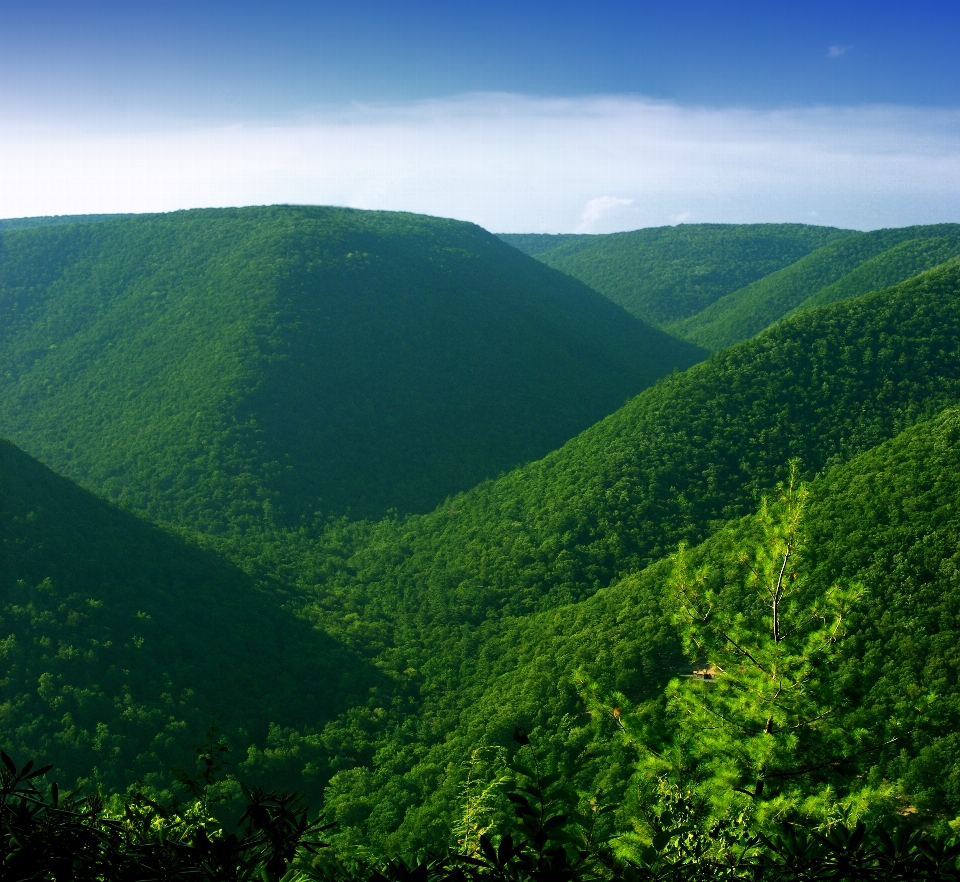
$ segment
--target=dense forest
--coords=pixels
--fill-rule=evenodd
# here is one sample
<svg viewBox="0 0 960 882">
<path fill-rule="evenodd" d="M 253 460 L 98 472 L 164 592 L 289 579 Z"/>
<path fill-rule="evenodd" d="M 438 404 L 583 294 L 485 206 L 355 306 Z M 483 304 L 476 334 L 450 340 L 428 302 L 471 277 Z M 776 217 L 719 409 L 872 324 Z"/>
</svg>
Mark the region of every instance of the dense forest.
<svg viewBox="0 0 960 882">
<path fill-rule="evenodd" d="M 398 214 L 284 207 L 237 211 L 202 211 L 3 232 L 0 272 L 0 417 L 7 437 L 60 472 L 150 517 L 210 531 L 273 518 L 292 525 L 319 512 L 368 516 L 430 510 L 448 495 L 547 453 L 662 376 L 702 359 L 703 351 L 641 323 L 575 280 L 543 267 L 471 224 Z"/>
<path fill-rule="evenodd" d="M 338 878 L 394 878 L 448 849 L 475 862 L 435 864 L 438 878 L 756 878 L 837 878 L 841 851 L 883 878 L 952 878 L 949 838 L 960 833 L 960 260 L 960 231 L 949 225 L 856 233 L 796 225 L 690 226 L 605 237 L 494 237 L 471 225 L 401 214 L 282 207 L 131 217 L 3 231 L 0 240 L 0 568 L 0 747 L 13 759 L 0 770 L 0 826 L 15 830 L 5 805 L 43 805 L 78 835 L 101 823 L 97 847 L 137 863 L 158 829 L 198 866 L 225 850 L 266 879 L 281 879 L 308 827 L 278 792 L 303 791 L 324 848 L 299 850 L 298 870 Z M 103 796 L 62 811 L 43 801 L 53 779 Z M 30 779 L 15 764 L 33 757 L 56 768 Z M 653 325 L 673 323 L 700 330 L 679 341 Z M 763 655 L 772 652 L 781 687 L 771 693 Z M 771 633 L 767 585 L 784 597 Z M 125 815 L 127 845 L 109 837 Z M 146 823 L 135 847 L 130 817 Z"/>
<path fill-rule="evenodd" d="M 796 224 L 763 224 L 741 225 L 701 224 L 647 229 L 604 235 L 542 235 L 502 234 L 501 239 L 550 266 L 576 277 L 636 316 L 661 327 L 696 314 L 720 298 L 789 265 L 819 247 L 847 235 L 847 231 Z"/>
<path fill-rule="evenodd" d="M 893 285 L 960 254 L 960 225 L 933 225 L 854 234 L 826 245 L 793 264 L 722 298 L 695 315 L 670 325 L 671 332 L 715 350 L 748 338 L 785 315 L 806 306 L 819 305 Z"/>
</svg>

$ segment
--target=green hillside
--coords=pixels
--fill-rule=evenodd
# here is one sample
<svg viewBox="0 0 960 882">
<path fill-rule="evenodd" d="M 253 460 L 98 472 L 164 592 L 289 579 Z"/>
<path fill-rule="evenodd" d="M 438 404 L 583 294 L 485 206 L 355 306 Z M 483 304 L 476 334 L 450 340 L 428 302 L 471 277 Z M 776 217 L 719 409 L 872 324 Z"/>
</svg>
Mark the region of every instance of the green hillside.
<svg viewBox="0 0 960 882">
<path fill-rule="evenodd" d="M 715 526 L 751 512 L 760 493 L 774 484 L 788 459 L 796 456 L 813 472 L 882 442 L 926 413 L 932 413 L 960 399 L 960 265 L 952 264 L 926 273 L 895 288 L 801 314 L 682 373 L 668 377 L 548 456 L 455 498 L 427 516 L 379 523 L 369 544 L 352 562 L 357 582 L 375 598 L 382 579 L 411 591 L 420 616 L 433 608 L 452 621 L 477 623 L 492 615 L 524 613 L 582 599 L 623 572 L 642 567 L 671 551 L 679 540 L 701 542 Z M 394 573 L 393 549 L 402 547 L 402 572 Z"/>
<path fill-rule="evenodd" d="M 849 231 L 796 224 L 758 224 L 746 225 L 704 224 L 644 229 L 622 233 L 599 235 L 557 235 L 502 234 L 501 239 L 552 267 L 578 278 L 634 315 L 659 327 L 695 314 L 722 297 L 792 263 L 820 246 L 847 235 Z"/>
<path fill-rule="evenodd" d="M 274 585 L 255 584 L 249 575 L 90 494 L 36 462 L 8 442 L 0 440 L 0 648 L 4 673 L 0 688 L 0 744 L 17 756 L 43 756 L 56 764 L 62 785 L 90 776 L 118 788 L 144 775 L 163 784 L 172 780 L 172 768 L 191 766 L 194 746 L 214 721 L 237 749 L 266 742 L 270 722 L 308 728 L 319 726 L 365 695 L 381 679 L 363 658 L 317 631 L 288 610 L 290 600 Z"/>
<path fill-rule="evenodd" d="M 11 440 L 67 477 L 149 517 L 213 531 L 266 523 L 296 523 L 316 512 L 365 516 L 430 509 L 448 495 L 555 448 L 661 376 L 699 360 L 701 351 L 644 325 L 575 280 L 544 267 L 473 225 L 412 215 L 319 208 L 275 208 L 195 211 L 3 232 L 0 238 L 0 425 Z"/>
<path fill-rule="evenodd" d="M 533 658 L 540 652 L 512 640 L 510 652 L 496 650 L 498 636 L 517 627 L 516 618 L 542 614 L 585 601 L 612 583 L 669 555 L 680 539 L 698 543 L 732 520 L 749 514 L 795 455 L 812 475 L 879 444 L 922 417 L 960 400 L 960 268 L 956 264 L 930 271 L 895 288 L 801 314 L 654 387 L 544 459 L 456 497 L 430 515 L 382 522 L 370 531 L 339 573 L 329 573 L 329 542 L 301 564 L 304 591 L 317 591 L 312 613 L 320 621 L 342 620 L 346 634 L 364 634 L 378 645 L 380 661 L 402 688 L 393 706 L 378 697 L 362 716 L 328 725 L 323 743 L 336 745 L 338 774 L 328 793 L 330 809 L 369 827 L 381 841 L 394 846 L 437 834 L 449 817 L 434 809 L 415 809 L 437 790 L 439 800 L 455 798 L 467 744 L 480 744 L 490 730 L 468 726 L 477 694 L 522 658 Z M 624 672 L 660 670 L 673 649 L 664 642 L 664 621 L 652 613 L 630 639 L 650 648 L 648 658 L 633 643 L 610 652 Z M 555 683 L 537 679 L 516 698 L 497 689 L 502 711 L 489 717 L 506 739 L 510 716 L 533 721 L 559 707 Z M 312 763 L 324 750 L 298 742 L 289 746 L 291 762 Z M 453 768 L 434 760 L 443 743 L 460 752 Z M 651 601 L 638 598 L 639 616 Z"/>
<path fill-rule="evenodd" d="M 843 648 L 839 685 L 850 703 L 837 727 L 870 731 L 875 743 L 901 738 L 884 750 L 867 753 L 831 782 L 842 789 L 899 780 L 905 800 L 929 819 L 958 817 L 960 808 L 960 528 L 960 409 L 952 408 L 824 474 L 812 484 L 803 567 L 814 592 L 821 593 L 836 581 L 861 581 L 868 589 L 855 610 Z M 466 759 L 478 745 L 505 746 L 517 721 L 530 729 L 546 752 L 546 766 L 559 768 L 577 790 L 628 803 L 636 754 L 618 744 L 614 721 L 592 721 L 571 682 L 578 669 L 635 703 L 655 696 L 684 663 L 681 648 L 663 605 L 670 564 L 662 560 L 603 589 L 584 601 L 508 622 L 484 647 L 453 695 L 426 710 L 415 727 L 408 725 L 391 736 L 397 742 L 412 729 L 421 738 L 438 715 L 450 729 L 416 754 L 384 750 L 370 768 L 339 774 L 327 792 L 330 817 L 364 820 L 340 834 L 344 839 L 424 844 L 439 836 L 459 811 Z M 753 533 L 753 518 L 733 522 L 696 550 L 694 559 L 734 578 L 731 550 Z M 509 814 L 508 804 L 496 803 L 492 811 Z M 611 824 L 629 829 L 624 813 Z M 485 773 L 497 770 L 487 754 Z"/>
<path fill-rule="evenodd" d="M 0 219 L 0 231 L 32 228 L 39 226 L 85 223 L 93 223 L 105 220 L 111 220 L 124 217 L 132 217 L 132 214 L 93 214 L 89 215 L 59 215 L 4 219 Z"/>
<path fill-rule="evenodd" d="M 617 801 L 633 786 L 633 756 L 575 695 L 572 674 L 581 665 L 605 692 L 624 692 L 624 715 L 641 700 L 657 703 L 667 679 L 688 667 L 662 603 L 670 555 L 682 540 L 721 574 L 738 574 L 730 553 L 757 529 L 753 513 L 796 456 L 813 482 L 805 567 L 814 586 L 859 578 L 869 590 L 856 610 L 836 686 L 852 708 L 838 725 L 900 740 L 839 772 L 810 779 L 846 790 L 898 782 L 893 809 L 942 826 L 960 813 L 957 540 L 960 536 L 960 261 L 940 262 L 957 231 L 903 238 L 813 291 L 841 302 L 806 309 L 684 371 L 670 374 L 541 459 L 452 495 L 427 514 L 393 513 L 377 522 L 302 518 L 330 497 L 328 429 L 347 441 L 363 488 L 377 492 L 397 446 L 421 444 L 433 420 L 449 444 L 477 447 L 481 413 L 504 435 L 557 409 L 530 396 L 550 381 L 587 399 L 588 384 L 573 368 L 608 378 L 651 351 L 687 355 L 601 297 L 469 225 L 396 214 L 280 208 L 147 217 L 4 233 L 0 309 L 0 425 L 18 442 L 31 438 L 47 462 L 149 516 L 208 531 L 198 547 L 80 489 L 5 442 L 0 447 L 0 643 L 9 671 L 0 688 L 0 733 L 18 753 L 54 759 L 71 780 L 88 774 L 112 785 L 144 774 L 159 786 L 216 717 L 231 744 L 240 777 L 306 788 L 314 805 L 322 791 L 338 847 L 411 852 L 449 845 L 468 775 L 488 781 L 501 773 L 515 723 L 530 728 L 552 768 L 586 794 Z M 855 296 L 909 266 L 911 278 L 891 288 Z M 429 404 L 417 409 L 408 388 L 430 388 Z M 490 801 L 491 817 L 511 813 L 501 793 Z M 451 371 L 448 397 L 427 381 Z M 484 403 L 468 421 L 459 401 Z M 602 823 L 627 824 L 625 809 Z"/>
<path fill-rule="evenodd" d="M 894 285 L 960 254 L 960 225 L 944 224 L 858 233 L 825 245 L 794 263 L 718 300 L 692 316 L 671 323 L 666 327 L 672 333 L 714 350 L 745 340 L 794 310 L 832 302 Z"/>
</svg>

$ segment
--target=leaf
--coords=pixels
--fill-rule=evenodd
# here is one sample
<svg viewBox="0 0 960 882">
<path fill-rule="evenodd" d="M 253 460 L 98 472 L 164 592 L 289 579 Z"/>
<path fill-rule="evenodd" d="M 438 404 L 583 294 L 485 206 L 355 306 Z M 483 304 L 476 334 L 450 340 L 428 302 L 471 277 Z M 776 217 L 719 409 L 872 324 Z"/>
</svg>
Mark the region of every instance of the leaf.
<svg viewBox="0 0 960 882">
<path fill-rule="evenodd" d="M 10 772 L 12 775 L 16 776 L 18 771 L 16 765 L 6 752 L 0 749 L 0 759 Z"/>
<path fill-rule="evenodd" d="M 536 774 L 534 770 L 527 766 L 520 763 L 511 763 L 507 765 L 511 770 L 519 774 L 532 779 L 536 779 Z"/>
<path fill-rule="evenodd" d="M 658 854 L 662 852 L 666 846 L 673 837 L 674 833 L 668 829 L 657 834 L 653 837 L 652 844 L 653 848 Z"/>
<path fill-rule="evenodd" d="M 513 843 L 511 834 L 507 834 L 502 839 L 497 853 L 497 857 L 499 865 L 503 866 L 514 856 L 513 851 Z"/>
<path fill-rule="evenodd" d="M 540 786 L 545 790 L 552 786 L 554 784 L 561 780 L 562 776 L 561 772 L 555 772 L 541 777 L 540 782 Z"/>
<path fill-rule="evenodd" d="M 486 834 L 482 834 L 480 838 L 480 848 L 482 852 L 492 863 L 496 864 L 497 860 L 497 854 L 492 843 Z"/>
</svg>

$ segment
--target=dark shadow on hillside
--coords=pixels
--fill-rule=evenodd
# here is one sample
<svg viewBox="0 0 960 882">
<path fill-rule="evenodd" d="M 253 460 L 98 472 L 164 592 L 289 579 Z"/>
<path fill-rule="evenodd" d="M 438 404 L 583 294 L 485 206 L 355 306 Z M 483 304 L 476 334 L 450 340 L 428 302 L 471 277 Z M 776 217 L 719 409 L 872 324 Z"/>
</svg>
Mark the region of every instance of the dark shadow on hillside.
<svg viewBox="0 0 960 882">
<path fill-rule="evenodd" d="M 268 373 L 246 404 L 238 422 L 256 421 L 267 459 L 280 466 L 275 487 L 291 522 L 314 511 L 377 518 L 393 507 L 401 513 L 431 511 L 447 497 L 525 462 L 543 457 L 675 368 L 684 369 L 706 354 L 649 326 L 574 279 L 545 267 L 472 225 L 422 219 L 352 217 L 346 213 L 333 234 L 305 223 L 286 239 L 286 273 L 281 290 L 280 342 L 270 352 Z"/>
<path fill-rule="evenodd" d="M 379 680 L 366 660 L 282 607 L 283 596 L 259 587 L 248 575 L 210 552 L 195 547 L 103 501 L 46 468 L 8 442 L 0 440 L 0 584 L 2 639 L 14 633 L 17 645 L 7 690 L 18 710 L 16 720 L 0 720 L 5 741 L 34 720 L 36 738 L 70 714 L 80 732 L 103 725 L 133 752 L 175 750 L 197 742 L 214 718 L 236 745 L 262 744 L 269 724 L 316 730 Z M 61 769 L 81 760 L 47 755 Z"/>
</svg>

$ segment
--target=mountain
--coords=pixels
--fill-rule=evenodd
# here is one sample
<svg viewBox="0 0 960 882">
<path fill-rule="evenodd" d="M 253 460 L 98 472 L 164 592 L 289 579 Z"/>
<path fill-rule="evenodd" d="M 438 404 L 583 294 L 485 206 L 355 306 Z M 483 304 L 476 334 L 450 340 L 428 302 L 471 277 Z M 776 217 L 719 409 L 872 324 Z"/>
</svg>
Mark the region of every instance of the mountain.
<svg viewBox="0 0 960 882">
<path fill-rule="evenodd" d="M 894 285 L 935 266 L 960 255 L 960 224 L 943 224 L 857 233 L 827 244 L 790 265 L 712 303 L 696 314 L 667 325 L 669 331 L 715 351 L 749 338 L 785 315 L 810 306 L 821 305 Z"/>
<path fill-rule="evenodd" d="M 172 781 L 172 769 L 192 766 L 194 747 L 213 722 L 236 748 L 266 744 L 272 722 L 310 730 L 366 697 L 381 679 L 366 660 L 298 618 L 279 586 L 259 584 L 239 568 L 98 498 L 57 475 L 6 441 L 0 441 L 0 650 L 4 671 L 0 701 L 0 741 L 6 750 L 22 759 L 41 756 L 56 764 L 58 781 L 65 785 L 90 777 L 114 789 L 143 777 L 161 786 Z"/>
<path fill-rule="evenodd" d="M 32 228 L 39 226 L 85 223 L 92 223 L 126 217 L 132 217 L 132 214 L 93 214 L 89 215 L 59 215 L 4 219 L 0 219 L 0 231 Z"/>
<path fill-rule="evenodd" d="M 949 264 L 890 289 L 799 314 L 750 341 L 715 354 L 705 362 L 663 380 L 546 457 L 454 498 L 427 516 L 383 521 L 350 565 L 358 583 L 375 597 L 381 583 L 407 586 L 420 616 L 432 610 L 461 622 L 477 623 L 492 615 L 521 614 L 581 599 L 621 574 L 642 567 L 670 552 L 680 540 L 699 543 L 719 524 L 751 513 L 761 493 L 777 482 L 788 460 L 797 456 L 811 473 L 883 442 L 919 418 L 960 400 L 960 264 Z M 392 569 L 403 560 L 398 584 Z M 403 548 L 394 562 L 391 548 Z"/>
<path fill-rule="evenodd" d="M 35 415 L 43 442 L 101 470 L 88 483 L 116 491 L 137 478 L 140 496 L 113 494 L 141 512 L 227 534 L 186 541 L 78 488 L 8 444 L 0 448 L 2 647 L 11 672 L 2 692 L 4 737 L 22 753 L 54 755 L 77 778 L 89 773 L 107 782 L 143 773 L 156 785 L 216 716 L 233 747 L 234 771 L 248 781 L 287 782 L 324 796 L 338 846 L 405 852 L 446 846 L 468 782 L 499 775 L 516 723 L 532 731 L 546 764 L 587 794 L 621 796 L 632 775 L 630 755 L 597 720 L 588 720 L 571 684 L 576 667 L 632 702 L 655 698 L 684 661 L 660 601 L 671 555 L 680 540 L 697 546 L 696 559 L 722 568 L 754 528 L 753 513 L 796 456 L 812 483 L 807 568 L 815 583 L 859 579 L 869 590 L 853 621 L 839 683 L 852 708 L 842 724 L 901 739 L 836 780 L 839 787 L 896 782 L 906 809 L 942 826 L 960 811 L 956 735 L 960 722 L 956 623 L 960 609 L 956 572 L 960 375 L 960 262 L 948 261 L 885 290 L 847 297 L 887 273 L 886 257 L 824 296 L 847 298 L 800 312 L 653 385 L 546 456 L 448 498 L 427 514 L 392 513 L 378 521 L 302 520 L 295 483 L 314 481 L 309 451 L 279 436 L 314 424 L 310 406 L 283 422 L 290 397 L 316 361 L 284 359 L 319 321 L 297 296 L 311 266 L 300 243 L 344 239 L 336 266 L 354 261 L 359 224 L 385 263 L 399 238 L 406 263 L 433 280 L 451 230 L 434 219 L 313 209 L 268 209 L 194 217 L 194 226 L 147 218 L 6 234 L 22 255 L 7 265 L 4 333 L 18 352 L 2 368 L 4 414 Z M 454 225 L 463 245 L 452 266 L 504 266 L 523 279 L 559 276 L 469 225 Z M 159 266 L 174 249 L 180 275 L 131 284 L 129 303 L 116 279 L 140 279 L 152 266 L 138 222 L 147 225 Z M 139 249 L 115 246 L 115 260 L 83 264 L 85 245 L 123 234 Z M 65 368 L 90 362 L 114 371 L 89 375 L 87 407 Z M 90 313 L 110 317 L 87 336 L 65 332 Z M 358 299 L 365 289 L 342 266 L 335 278 Z M 929 252 L 914 243 L 891 263 L 928 260 Z M 290 456 L 287 485 L 272 447 L 283 441 Z M 544 306 L 530 321 L 541 326 L 554 311 Z M 490 811 L 509 813 L 501 794 Z"/>
<path fill-rule="evenodd" d="M 328 551 L 299 562 L 306 591 L 313 576 L 315 601 L 304 612 L 320 621 L 349 611 L 367 624 L 379 645 L 378 657 L 398 685 L 396 714 L 382 696 L 369 703 L 361 725 L 345 718 L 327 725 L 324 743 L 336 745 L 336 773 L 327 791 L 328 810 L 343 822 L 344 836 L 399 847 L 425 844 L 448 824 L 471 750 L 483 744 L 507 747 L 513 723 L 542 723 L 541 737 L 557 737 L 573 750 L 590 735 L 568 718 L 570 697 L 551 677 L 569 674 L 578 659 L 607 664 L 606 681 L 634 696 L 662 685 L 665 665 L 677 656 L 655 595 L 624 588 L 635 613 L 592 625 L 591 598 L 670 554 L 681 539 L 697 544 L 755 510 L 759 500 L 783 475 L 788 459 L 798 456 L 810 476 L 838 467 L 960 399 L 960 264 L 936 268 L 896 287 L 800 314 L 682 373 L 663 380 L 544 459 L 455 497 L 432 514 L 381 522 L 359 541 L 338 573 L 321 573 Z M 541 675 L 537 659 L 550 657 L 555 621 L 568 608 L 572 617 L 563 663 Z M 871 542 L 845 550 L 867 564 L 883 550 Z M 853 537 L 854 506 L 830 542 Z M 960 808 L 942 788 L 928 798 Z M 908 479 L 899 504 L 910 511 Z M 883 627 L 908 627 L 891 618 Z M 306 750 L 299 762 L 316 762 Z M 907 753 L 904 768 L 920 755 Z M 944 506 L 955 504 L 945 489 Z M 835 562 L 832 571 L 850 574 Z"/>
<path fill-rule="evenodd" d="M 152 518 L 217 533 L 265 523 L 296 524 L 315 513 L 375 517 L 388 511 L 427 511 L 448 495 L 553 449 L 671 370 L 684 368 L 702 358 L 702 351 L 643 324 L 585 286 L 521 254 L 474 225 L 407 214 L 281 206 L 272 208 L 192 211 L 7 231 L 0 234 L 0 426 L 7 437 L 58 472 Z"/>
<path fill-rule="evenodd" d="M 630 232 L 599 235 L 563 235 L 501 234 L 503 240 L 539 260 L 584 282 L 639 318 L 661 327 L 695 314 L 722 297 L 792 263 L 820 246 L 848 235 L 850 231 L 796 224 L 754 224 L 748 225 L 702 224 L 643 229 Z"/>
<path fill-rule="evenodd" d="M 813 593 L 822 593 L 836 582 L 862 582 L 866 592 L 853 610 L 836 675 L 848 702 L 836 725 L 870 733 L 873 744 L 892 743 L 864 754 L 832 782 L 842 788 L 899 781 L 901 799 L 930 824 L 960 815 L 960 508 L 960 408 L 953 407 L 824 473 L 811 483 L 801 564 Z M 512 728 L 519 723 L 532 732 L 545 768 L 560 770 L 572 787 L 608 802 L 629 802 L 635 753 L 617 740 L 615 721 L 592 719 L 573 685 L 578 670 L 626 703 L 653 699 L 686 663 L 669 619 L 666 589 L 672 564 L 665 558 L 624 577 L 582 601 L 505 622 L 497 634 L 486 639 L 452 698 L 427 705 L 420 719 L 383 738 L 394 747 L 368 766 L 337 775 L 328 789 L 328 816 L 346 822 L 341 836 L 347 841 L 377 841 L 410 848 L 437 841 L 461 811 L 465 772 L 491 777 L 499 772 L 496 749 L 510 750 Z M 732 575 L 735 550 L 754 534 L 754 517 L 731 521 L 693 552 L 695 565 Z M 421 739 L 415 755 L 400 746 L 409 732 Z M 430 720 L 445 720 L 444 736 L 430 738 Z M 509 816 L 509 804 L 494 803 L 489 815 Z M 627 812 L 616 829 L 629 829 Z M 472 766 L 469 758 L 486 745 Z"/>
</svg>

